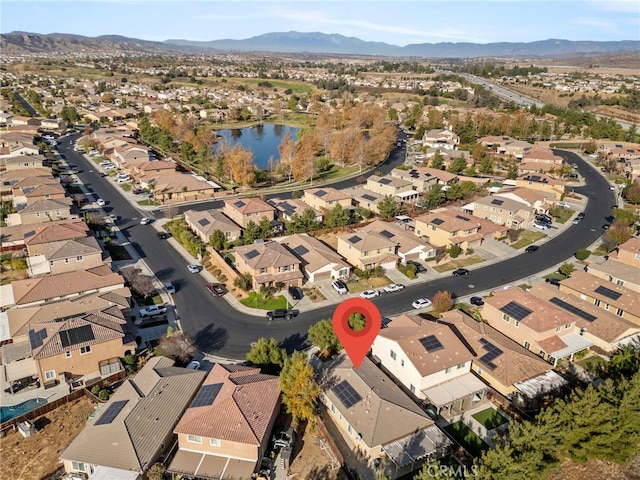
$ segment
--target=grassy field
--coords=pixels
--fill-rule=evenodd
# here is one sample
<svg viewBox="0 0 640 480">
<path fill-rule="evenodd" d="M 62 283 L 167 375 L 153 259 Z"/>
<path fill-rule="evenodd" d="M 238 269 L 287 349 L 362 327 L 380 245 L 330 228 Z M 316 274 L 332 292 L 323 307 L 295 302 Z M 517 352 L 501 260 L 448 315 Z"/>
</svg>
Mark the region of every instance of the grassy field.
<svg viewBox="0 0 640 480">
<path fill-rule="evenodd" d="M 461 421 L 445 426 L 444 430 L 448 433 L 473 456 L 479 456 L 486 450 L 490 448 L 483 440 Z"/>
<path fill-rule="evenodd" d="M 485 261 L 486 260 L 478 255 L 474 255 L 464 258 L 460 258 L 454 259 L 444 264 L 438 265 L 432 265 L 432 268 L 436 271 L 440 273 L 447 271 L 451 271 L 460 268 L 465 267 Z"/>
<path fill-rule="evenodd" d="M 518 240 L 509 246 L 513 248 L 518 249 L 523 248 L 539 240 L 547 237 L 547 235 L 541 232 L 535 231 L 524 230 L 522 231 Z"/>
<path fill-rule="evenodd" d="M 376 277 L 367 279 L 360 279 L 354 282 L 348 282 L 347 287 L 350 293 L 357 293 L 365 291 L 365 290 L 381 288 L 392 283 L 390 279 L 385 276 L 380 277 Z"/>
<path fill-rule="evenodd" d="M 576 362 L 579 365 L 586 370 L 590 372 L 596 372 L 600 366 L 604 364 L 605 360 L 598 356 L 590 356 L 592 357 L 587 357 Z"/>
<path fill-rule="evenodd" d="M 274 297 L 265 298 L 265 296 L 256 292 L 250 292 L 247 298 L 240 300 L 242 304 L 248 307 L 266 310 L 270 310 L 284 308 L 288 308 L 289 304 L 287 299 L 281 295 Z"/>
<path fill-rule="evenodd" d="M 472 417 L 484 426 L 487 430 L 491 430 L 500 426 L 508 422 L 508 420 L 493 408 L 488 408 L 472 415 Z"/>
</svg>

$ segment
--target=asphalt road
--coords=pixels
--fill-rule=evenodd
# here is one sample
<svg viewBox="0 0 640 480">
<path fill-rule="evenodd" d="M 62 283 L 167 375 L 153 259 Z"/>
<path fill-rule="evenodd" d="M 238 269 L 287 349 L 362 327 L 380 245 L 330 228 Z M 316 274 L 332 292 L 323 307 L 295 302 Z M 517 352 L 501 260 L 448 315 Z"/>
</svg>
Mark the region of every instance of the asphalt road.
<svg viewBox="0 0 640 480">
<path fill-rule="evenodd" d="M 80 169 L 79 179 L 107 203 L 105 211 L 122 216 L 118 225 L 160 280 L 176 283 L 179 288 L 174 298 L 183 330 L 193 336 L 199 349 L 204 352 L 229 358 L 243 359 L 251 344 L 261 337 L 273 337 L 290 351 L 304 344 L 308 327 L 323 318 L 331 318 L 335 307 L 328 307 L 301 313 L 296 319 L 267 322 L 265 318 L 246 315 L 231 308 L 224 299 L 212 297 L 205 287 L 206 283 L 202 276 L 188 273 L 184 259 L 166 242 L 157 238 L 152 227 L 139 225 L 139 219 L 147 214 L 137 209 L 121 196 L 112 184 L 99 177 L 99 172 L 94 164 L 72 150 L 69 142 L 80 135 L 60 139 L 58 149 L 69 161 Z M 574 190 L 589 198 L 584 220 L 548 242 L 540 245 L 540 250 L 531 254 L 522 254 L 499 263 L 473 270 L 468 277 L 447 277 L 407 288 L 402 291 L 373 299 L 384 316 L 392 316 L 411 309 L 411 302 L 420 297 L 430 298 L 437 290 L 447 290 L 459 297 L 499 286 L 540 272 L 569 258 L 577 249 L 589 246 L 603 233 L 602 226 L 606 222 L 615 199 L 606 180 L 578 156 L 570 152 L 556 151 L 571 163 L 576 163 L 587 184 Z M 380 167 L 386 172 L 404 160 L 404 151 L 394 151 L 386 164 Z M 337 189 L 355 184 L 355 179 L 339 182 Z M 211 208 L 210 202 L 203 208 Z"/>
</svg>

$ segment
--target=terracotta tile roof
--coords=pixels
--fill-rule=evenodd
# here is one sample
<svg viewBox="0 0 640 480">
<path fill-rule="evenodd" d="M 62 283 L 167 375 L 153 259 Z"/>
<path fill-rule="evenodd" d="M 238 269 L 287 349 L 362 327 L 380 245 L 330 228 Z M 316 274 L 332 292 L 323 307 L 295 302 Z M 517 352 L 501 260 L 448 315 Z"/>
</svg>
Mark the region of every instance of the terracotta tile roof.
<svg viewBox="0 0 640 480">
<path fill-rule="evenodd" d="M 11 170 L 0 173 L 0 181 L 5 182 L 10 182 L 14 181 L 19 180 L 25 177 L 34 177 L 53 178 L 52 174 L 50 169 L 46 168 L 35 167 L 25 168 L 26 169 Z"/>
<path fill-rule="evenodd" d="M 21 214 L 26 214 L 38 212 L 60 210 L 69 210 L 72 204 L 72 199 L 68 197 L 57 199 L 51 199 L 39 200 L 32 203 L 28 205 L 23 209 L 17 212 Z"/>
<path fill-rule="evenodd" d="M 98 289 L 112 287 L 124 287 L 123 277 L 118 273 L 112 272 L 109 266 L 101 266 L 87 270 L 83 270 L 16 281 L 11 284 L 16 305 L 32 303 Z"/>
<path fill-rule="evenodd" d="M 480 228 L 481 224 L 479 218 L 469 214 L 463 213 L 461 211 L 449 209 L 440 209 L 418 217 L 414 220 L 430 225 L 434 226 L 439 229 L 448 232 L 472 230 Z"/>
<path fill-rule="evenodd" d="M 24 239 L 26 245 L 34 245 L 64 240 L 83 238 L 89 235 L 90 230 L 87 224 L 81 220 L 74 220 L 72 221 L 66 220 L 61 222 L 29 225 L 22 226 Z"/>
<path fill-rule="evenodd" d="M 300 216 L 308 209 L 312 210 L 316 216 L 322 216 L 322 212 L 315 209 L 304 202 L 300 199 L 293 198 L 287 199 L 271 198 L 267 200 L 267 202 L 287 217 L 292 217 L 294 214 Z"/>
<path fill-rule="evenodd" d="M 389 239 L 382 235 L 373 231 L 359 231 L 350 233 L 338 235 L 336 237 L 361 252 L 370 251 L 380 249 L 386 249 L 392 246 L 394 251 L 397 244 L 391 239 Z"/>
<path fill-rule="evenodd" d="M 155 183 L 154 194 L 173 193 L 190 192 L 203 190 L 205 191 L 214 189 L 214 187 L 206 181 L 196 178 L 193 174 L 174 172 L 175 173 L 158 176 Z"/>
<path fill-rule="evenodd" d="M 345 268 L 349 267 L 348 265 L 338 253 L 317 239 L 307 234 L 295 234 L 290 236 L 278 239 L 279 242 L 285 245 L 302 260 L 302 267 L 307 271 L 314 272 L 327 265 L 335 265 L 337 269 L 341 266 Z"/>
<path fill-rule="evenodd" d="M 173 162 L 165 161 L 149 161 L 151 162 L 146 162 L 139 165 L 136 168 L 141 171 L 146 171 L 167 170 L 171 170 L 175 171 L 176 166 Z"/>
<path fill-rule="evenodd" d="M 48 261 L 54 260 L 102 253 L 102 249 L 97 240 L 93 237 L 85 237 L 76 239 L 62 240 L 48 243 L 43 246 L 43 253 Z"/>
<path fill-rule="evenodd" d="M 413 182 L 388 175 L 383 177 L 375 175 L 368 176 L 367 183 L 376 183 L 384 187 L 393 187 L 398 188 L 411 186 Z"/>
<path fill-rule="evenodd" d="M 351 199 L 350 195 L 334 188 L 330 187 L 322 187 L 320 188 L 316 188 L 306 189 L 304 193 L 318 198 L 325 202 L 342 200 Z M 319 191 L 320 192 L 322 194 L 318 195 Z M 325 192 L 323 195 L 321 192 Z"/>
<path fill-rule="evenodd" d="M 237 255 L 241 256 L 250 267 L 255 269 L 293 265 L 300 265 L 301 261 L 291 252 L 284 246 L 279 243 L 274 241 L 257 243 L 235 247 L 234 250 Z M 257 254 L 251 254 L 254 250 Z"/>
<path fill-rule="evenodd" d="M 366 225 L 358 229 L 358 231 L 367 232 L 374 232 L 383 236 L 396 243 L 399 253 L 407 253 L 415 249 L 422 251 L 428 251 L 434 248 L 433 246 L 421 238 L 406 230 L 401 226 L 393 222 L 386 222 L 381 220 L 377 220 Z"/>
<path fill-rule="evenodd" d="M 605 304 L 609 304 L 615 308 L 619 308 L 626 312 L 640 317 L 640 294 L 624 287 L 589 274 L 582 271 L 574 271 L 568 279 L 561 281 L 561 291 L 571 290 L 599 300 Z M 602 293 L 603 289 L 611 290 L 612 294 L 606 295 Z M 611 298 L 614 294 L 616 298 Z"/>
<path fill-rule="evenodd" d="M 188 408 L 173 433 L 197 435 L 208 438 L 215 438 L 253 445 L 260 445 L 265 437 L 270 434 L 267 430 L 274 411 L 279 408 L 280 398 L 279 377 L 261 374 L 258 368 L 235 366 L 216 364 L 204 382 L 203 387 L 210 385 L 219 385 L 220 389 L 212 404 Z"/>
<path fill-rule="evenodd" d="M 224 200 L 225 206 L 226 206 L 243 214 L 266 212 L 275 210 L 273 206 L 270 205 L 266 202 L 258 198 L 252 197 L 247 198 L 229 199 Z"/>
<path fill-rule="evenodd" d="M 223 213 L 217 210 L 212 209 L 210 210 L 201 211 L 193 210 L 188 210 L 184 212 L 185 219 L 195 226 L 195 228 L 209 237 L 215 230 L 219 230 L 223 232 L 239 232 L 242 228 Z"/>
</svg>

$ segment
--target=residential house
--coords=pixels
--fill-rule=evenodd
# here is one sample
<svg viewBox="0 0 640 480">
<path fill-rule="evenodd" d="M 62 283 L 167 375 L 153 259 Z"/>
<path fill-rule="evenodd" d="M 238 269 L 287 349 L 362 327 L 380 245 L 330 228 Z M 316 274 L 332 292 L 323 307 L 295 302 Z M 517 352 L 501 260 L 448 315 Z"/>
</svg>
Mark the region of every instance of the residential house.
<svg viewBox="0 0 640 480">
<path fill-rule="evenodd" d="M 418 192 L 428 192 L 433 185 L 438 184 L 444 186 L 451 185 L 458 182 L 459 178 L 457 175 L 446 171 L 427 167 L 416 167 L 409 170 L 404 170 L 396 168 L 391 171 L 391 176 L 411 183 L 413 188 Z"/>
<path fill-rule="evenodd" d="M 276 197 L 267 200 L 267 202 L 275 208 L 277 217 L 289 222 L 291 221 L 294 216 L 301 217 L 307 209 L 311 210 L 315 216 L 315 220 L 320 223 L 323 221 L 323 212 L 310 206 L 300 199 L 293 198 L 289 199 L 283 199 Z"/>
<path fill-rule="evenodd" d="M 321 188 L 316 188 L 306 189 L 302 198 L 303 202 L 314 209 L 320 211 L 327 210 L 331 210 L 339 204 L 345 209 L 351 208 L 351 196 L 344 192 L 330 187 L 323 187 Z"/>
<path fill-rule="evenodd" d="M 35 224 L 58 220 L 77 218 L 77 215 L 72 215 L 71 211 L 72 199 L 68 197 L 57 199 L 38 200 L 24 207 L 16 213 L 9 214 L 6 221 L 8 225 Z"/>
<path fill-rule="evenodd" d="M 379 213 L 378 208 L 378 204 L 384 197 L 384 195 L 379 194 L 358 186 L 352 187 L 342 190 L 346 193 L 349 194 L 352 199 L 352 204 L 356 207 L 363 208 L 375 213 Z"/>
<path fill-rule="evenodd" d="M 165 174 L 174 174 L 176 165 L 174 162 L 166 161 L 151 161 L 133 166 L 132 171 L 132 175 L 140 184 L 142 188 L 148 188 L 151 184 L 155 183 L 158 177 Z"/>
<path fill-rule="evenodd" d="M 524 187 L 504 187 L 492 195 L 496 197 L 501 197 L 508 198 L 534 208 L 536 213 L 548 213 L 549 208 L 551 208 L 556 198 L 555 193 L 543 192 L 539 190 L 535 190 Z"/>
<path fill-rule="evenodd" d="M 335 425 L 351 451 L 358 452 L 372 466 L 377 464 L 377 470 L 393 480 L 419 468 L 425 460 L 440 457 L 451 443 L 422 409 L 366 357 L 357 370 L 344 352 L 331 361 L 321 362 L 313 355 L 310 360 L 317 371 L 318 381 L 322 390 L 320 400 L 325 405 L 327 415 Z"/>
<path fill-rule="evenodd" d="M 412 182 L 388 175 L 383 177 L 372 175 L 367 178 L 366 189 L 383 196 L 392 196 L 396 201 L 407 202 L 417 201 L 420 197 L 420 192 L 414 190 Z"/>
<path fill-rule="evenodd" d="M 173 431 L 178 436 L 178 449 L 167 470 L 173 474 L 187 475 L 204 479 L 249 479 L 260 466 L 262 458 L 268 456 L 272 429 L 280 409 L 280 390 L 278 377 L 259 373 L 261 369 L 237 365 L 226 365 L 217 362 Z"/>
<path fill-rule="evenodd" d="M 439 155 L 442 161 L 444 169 L 448 169 L 456 159 L 463 158 L 467 167 L 471 167 L 474 165 L 475 161 L 470 152 L 465 150 L 445 150 L 442 148 L 428 148 L 425 154 L 424 164 L 431 164 L 435 156 Z M 416 159 L 416 163 L 423 163 L 423 159 Z"/>
<path fill-rule="evenodd" d="M 237 224 L 244 228 L 251 222 L 259 224 L 262 218 L 267 218 L 271 223 L 275 218 L 275 208 L 266 202 L 258 198 L 250 197 L 251 198 L 233 199 L 224 199 L 223 213 L 233 220 Z"/>
<path fill-rule="evenodd" d="M 82 220 L 71 220 L 73 221 L 51 222 L 43 224 L 37 224 L 20 226 L 23 239 L 23 243 L 27 250 L 29 256 L 43 255 L 45 246 L 51 242 L 87 238 L 90 234 L 90 230 L 87 224 Z"/>
<path fill-rule="evenodd" d="M 94 268 L 53 275 L 47 275 L 35 278 L 14 281 L 11 285 L 12 298 L 2 298 L 3 306 L 12 306 L 12 302 L 17 307 L 31 306 L 75 297 L 95 292 L 106 292 L 124 287 L 124 279 L 119 273 L 113 272 L 109 266 L 103 265 Z"/>
<path fill-rule="evenodd" d="M 61 131 L 65 130 L 67 125 L 66 121 L 65 121 L 60 118 L 43 118 L 40 122 L 40 127 L 44 130 Z"/>
<path fill-rule="evenodd" d="M 13 142 L 9 143 L 3 143 L 0 147 L 0 158 L 4 158 L 19 157 L 33 155 L 39 155 L 40 151 L 38 147 L 32 144 L 19 142 Z"/>
<path fill-rule="evenodd" d="M 516 187 L 524 187 L 543 192 L 548 195 L 554 200 L 560 200 L 566 192 L 566 182 L 546 176 L 542 174 L 527 174 L 527 175 L 517 177 L 514 181 Z"/>
<path fill-rule="evenodd" d="M 508 288 L 510 289 L 496 291 L 493 296 L 485 298 L 485 302 L 481 309 L 482 316 L 491 326 L 554 365 L 561 359 L 566 358 L 572 360 L 575 353 L 589 348 L 594 344 L 580 334 L 580 330 L 576 323 L 576 317 L 563 307 L 544 300 L 519 288 Z"/>
<path fill-rule="evenodd" d="M 381 367 L 401 384 L 415 397 L 431 407 L 439 414 L 447 415 L 454 410 L 459 412 L 476 405 L 484 398 L 487 387 L 484 383 L 471 373 L 471 365 L 474 355 L 448 325 L 427 321 L 416 315 L 401 315 L 394 318 L 385 329 L 381 330 L 372 345 L 371 354 Z"/>
<path fill-rule="evenodd" d="M 563 378 L 552 370 L 552 365 L 486 323 L 478 321 L 460 310 L 455 309 L 441 314 L 439 322 L 448 325 L 473 353 L 474 357 L 471 363 L 471 371 L 500 394 L 511 399 L 512 403 L 519 407 L 533 407 L 560 388 L 568 384 Z"/>
<path fill-rule="evenodd" d="M 640 237 L 632 237 L 619 246 L 602 262 L 593 261 L 589 262 L 587 269 L 588 273 L 602 279 L 624 287 L 636 293 L 640 293 L 640 275 L 637 274 L 640 269 Z"/>
<path fill-rule="evenodd" d="M 304 276 L 300 268 L 302 261 L 284 246 L 274 241 L 269 241 L 234 247 L 235 265 L 240 273 L 251 275 L 254 289 L 258 290 L 261 286 L 270 287 L 278 283 L 282 283 L 286 285 L 302 286 Z"/>
<path fill-rule="evenodd" d="M 47 266 L 46 273 L 57 274 L 89 269 L 100 266 L 106 263 L 110 266 L 111 260 L 107 253 L 103 251 L 97 240 L 92 236 L 88 236 L 83 238 L 70 239 L 50 242 L 42 245 L 42 255 L 27 258 L 31 270 L 36 272 L 35 265 L 42 262 Z"/>
<path fill-rule="evenodd" d="M 385 269 L 395 268 L 398 262 L 397 247 L 396 242 L 379 233 L 362 231 L 357 231 L 351 233 L 336 235 L 337 241 L 337 252 L 344 258 L 354 267 L 363 270 L 372 269 L 376 267 L 381 267 Z"/>
<path fill-rule="evenodd" d="M 149 161 L 149 151 L 147 147 L 140 145 L 127 144 L 126 146 L 118 146 L 113 149 L 112 159 L 116 165 L 132 173 L 135 167 L 135 166 L 150 162 Z"/>
<path fill-rule="evenodd" d="M 16 115 L 12 117 L 10 127 L 25 125 L 37 126 L 38 128 L 40 125 L 40 120 L 34 117 L 29 117 Z"/>
<path fill-rule="evenodd" d="M 26 177 L 11 186 L 14 207 L 19 210 L 25 206 L 41 200 L 58 199 L 64 199 L 66 196 L 66 190 L 57 179 L 51 177 L 38 176 L 34 177 Z"/>
<path fill-rule="evenodd" d="M 478 142 L 484 145 L 495 149 L 498 154 L 506 154 L 519 159 L 522 159 L 527 152 L 532 149 L 532 144 L 524 141 L 518 140 L 508 136 L 485 136 L 478 139 Z"/>
<path fill-rule="evenodd" d="M 532 294 L 549 302 L 569 312 L 574 316 L 577 328 L 582 336 L 603 350 L 609 352 L 616 351 L 619 341 L 640 333 L 640 326 L 618 316 L 614 312 L 605 310 L 586 300 L 573 296 L 547 284 L 543 283 L 534 286 L 529 290 Z"/>
<path fill-rule="evenodd" d="M 434 129 L 426 131 L 423 136 L 422 141 L 423 145 L 435 148 L 442 148 L 446 150 L 455 150 L 460 141 L 459 136 L 446 127 L 442 129 Z"/>
<path fill-rule="evenodd" d="M 319 240 L 307 234 L 296 234 L 278 238 L 274 240 L 284 245 L 301 260 L 301 268 L 305 276 L 309 282 L 313 283 L 323 280 L 346 278 L 350 275 L 351 267 L 338 253 Z"/>
<path fill-rule="evenodd" d="M 153 197 L 163 202 L 170 201 L 185 202 L 203 199 L 215 198 L 215 191 L 221 187 L 214 182 L 205 180 L 204 178 L 192 174 L 175 172 L 171 174 L 162 175 L 156 178 L 153 189 Z"/>
<path fill-rule="evenodd" d="M 44 168 L 45 158 L 43 155 L 17 155 L 19 156 L 10 157 L 3 159 L 5 170 L 10 171 L 18 170 L 21 171 L 26 171 L 26 169 L 37 168 Z"/>
<path fill-rule="evenodd" d="M 168 453 L 174 442 L 173 429 L 195 397 L 206 375 L 204 371 L 174 367 L 174 361 L 166 357 L 159 356 L 150 358 L 143 368 L 133 377 L 127 378 L 100 411 L 60 455 L 67 473 L 83 473 L 90 477 L 115 478 L 122 480 L 142 480 L 151 466 L 159 461 L 162 455 Z"/>
<path fill-rule="evenodd" d="M 396 243 L 397 248 L 395 253 L 399 256 L 401 262 L 406 263 L 407 260 L 421 261 L 432 259 L 436 256 L 436 248 L 423 239 L 406 230 L 402 224 L 377 220 L 359 228 L 358 231 L 376 233 Z"/>
<path fill-rule="evenodd" d="M 616 284 L 582 271 L 574 271 L 570 277 L 562 281 L 560 286 L 560 290 L 592 303 L 598 307 L 608 311 L 637 325 L 640 325 L 640 293 L 635 292 L 624 286 Z"/>
<path fill-rule="evenodd" d="M 228 242 L 233 242 L 241 237 L 242 229 L 234 222 L 221 212 L 215 209 L 205 210 L 206 211 L 188 210 L 184 212 L 184 219 L 188 226 L 204 243 L 208 244 L 210 237 L 214 231 L 218 230 L 222 232 Z"/>
<path fill-rule="evenodd" d="M 481 224 L 476 217 L 456 210 L 439 209 L 418 217 L 415 220 L 415 235 L 419 237 L 425 238 L 427 242 L 436 247 L 440 247 L 449 248 L 453 245 L 458 245 L 463 249 L 475 248 L 481 245 L 484 235 L 480 230 Z"/>
<path fill-rule="evenodd" d="M 42 177 L 52 179 L 54 178 L 49 168 L 27 168 L 23 169 L 9 170 L 0 173 L 0 196 L 2 197 L 2 201 L 12 201 L 12 192 L 11 187 L 23 179 L 29 177 Z"/>
<path fill-rule="evenodd" d="M 509 228 L 515 230 L 528 228 L 531 224 L 535 217 L 535 209 L 525 204 L 509 198 L 503 197 L 486 196 L 475 201 L 467 205 L 463 206 L 463 210 L 472 212 L 474 216 L 489 220 L 499 225 L 504 225 Z"/>
<path fill-rule="evenodd" d="M 563 166 L 564 162 L 563 157 L 554 154 L 551 149 L 537 146 L 527 150 L 518 166 L 518 170 L 520 174 L 535 173 L 548 173 L 554 170 L 558 170 Z"/>
</svg>

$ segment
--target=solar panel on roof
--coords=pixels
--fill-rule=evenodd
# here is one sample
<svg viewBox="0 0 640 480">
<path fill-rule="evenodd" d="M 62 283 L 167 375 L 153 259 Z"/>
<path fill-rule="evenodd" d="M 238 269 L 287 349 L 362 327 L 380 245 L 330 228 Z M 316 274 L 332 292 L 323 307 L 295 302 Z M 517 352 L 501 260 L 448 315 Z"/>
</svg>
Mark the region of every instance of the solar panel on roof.
<svg viewBox="0 0 640 480">
<path fill-rule="evenodd" d="M 81 343 L 84 343 L 95 339 L 95 338 L 91 324 L 60 331 L 59 334 L 61 341 L 63 347 L 67 347 Z"/>
<path fill-rule="evenodd" d="M 190 408 L 194 407 L 207 406 L 212 404 L 219 393 L 222 387 L 222 383 L 203 385 L 192 402 Z"/>
<path fill-rule="evenodd" d="M 379 231 L 380 235 L 381 235 L 388 239 L 393 238 L 395 235 L 392 233 L 386 230 L 384 230 L 380 232 Z"/>
<path fill-rule="evenodd" d="M 470 219 L 461 215 L 456 215 L 456 218 L 460 220 L 467 221 L 471 220 Z"/>
<path fill-rule="evenodd" d="M 35 230 L 31 230 L 31 231 L 25 233 L 24 236 L 25 239 L 30 237 L 36 234 Z"/>
<path fill-rule="evenodd" d="M 339 401 L 343 404 L 345 408 L 349 408 L 355 404 L 362 399 L 359 393 L 351 386 L 347 380 L 344 380 L 331 389 L 337 397 Z"/>
<path fill-rule="evenodd" d="M 500 311 L 518 321 L 520 321 L 532 313 L 532 310 L 525 307 L 514 301 L 511 301 L 506 305 L 501 308 L 500 307 Z"/>
<path fill-rule="evenodd" d="M 501 205 L 505 202 L 503 200 L 495 199 L 494 198 L 491 202 L 491 204 L 496 205 Z"/>
<path fill-rule="evenodd" d="M 243 201 L 239 200 L 235 202 L 234 205 L 239 208 L 244 207 L 246 205 Z"/>
<path fill-rule="evenodd" d="M 38 330 L 40 331 L 29 330 L 29 337 L 31 348 L 34 349 L 39 347 L 43 345 L 44 338 L 47 338 L 47 334 L 46 329 L 42 328 L 44 329 Z"/>
<path fill-rule="evenodd" d="M 551 303 L 589 322 L 592 322 L 597 319 L 597 317 L 566 302 L 556 297 L 550 298 L 550 303 Z"/>
<path fill-rule="evenodd" d="M 249 259 L 252 259 L 259 255 L 259 252 L 256 250 L 252 250 L 248 252 L 247 252 L 245 256 Z"/>
<path fill-rule="evenodd" d="M 487 366 L 493 371 L 498 366 L 492 362 L 494 360 L 504 353 L 501 349 L 484 339 L 480 339 L 480 342 L 486 352 L 479 360 Z"/>
<path fill-rule="evenodd" d="M 292 215 L 295 213 L 296 209 L 290 204 L 286 202 L 283 203 L 279 205 L 280 210 L 281 209 L 288 215 Z"/>
<path fill-rule="evenodd" d="M 603 286 L 600 286 L 595 289 L 595 292 L 600 294 L 610 299 L 615 300 L 616 300 L 622 296 L 622 294 L 616 291 L 615 291 Z"/>
<path fill-rule="evenodd" d="M 445 222 L 443 220 L 439 218 L 436 218 L 432 220 L 431 223 L 436 225 L 440 225 Z"/>
<path fill-rule="evenodd" d="M 377 198 L 373 196 L 368 194 L 364 194 L 363 193 L 362 198 L 367 200 L 370 201 L 375 201 L 376 199 Z"/>
<path fill-rule="evenodd" d="M 351 243 L 354 244 L 362 240 L 359 236 L 355 235 L 351 237 L 347 240 Z"/>
<path fill-rule="evenodd" d="M 413 169 L 409 171 L 409 174 L 413 174 L 417 173 L 417 170 L 415 169 Z"/>
<path fill-rule="evenodd" d="M 301 256 L 306 254 L 310 252 L 309 251 L 306 247 L 302 245 L 298 245 L 292 250 L 296 253 Z"/>
<path fill-rule="evenodd" d="M 386 185 L 391 183 L 391 180 L 387 178 L 383 178 L 379 180 L 380 185 L 381 184 Z"/>
<path fill-rule="evenodd" d="M 127 404 L 129 400 L 122 400 L 120 401 L 116 401 L 110 404 L 102 414 L 96 421 L 94 425 L 110 424 Z"/>
<path fill-rule="evenodd" d="M 204 218 L 197 221 L 198 224 L 204 227 L 205 226 L 211 223 L 210 222 L 208 219 Z"/>
<path fill-rule="evenodd" d="M 322 190 L 318 190 L 315 194 L 315 196 L 320 197 L 322 197 L 326 195 L 327 193 L 326 191 Z"/>
<path fill-rule="evenodd" d="M 429 353 L 433 353 L 440 350 L 444 348 L 440 341 L 433 335 L 428 335 L 430 336 L 424 337 L 419 340 L 422 345 Z"/>
</svg>

